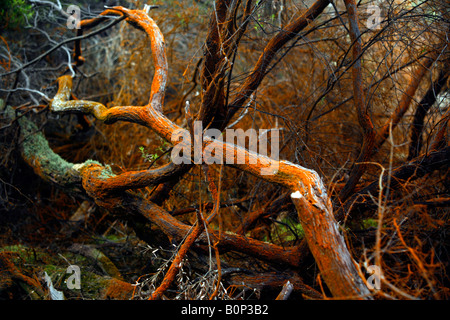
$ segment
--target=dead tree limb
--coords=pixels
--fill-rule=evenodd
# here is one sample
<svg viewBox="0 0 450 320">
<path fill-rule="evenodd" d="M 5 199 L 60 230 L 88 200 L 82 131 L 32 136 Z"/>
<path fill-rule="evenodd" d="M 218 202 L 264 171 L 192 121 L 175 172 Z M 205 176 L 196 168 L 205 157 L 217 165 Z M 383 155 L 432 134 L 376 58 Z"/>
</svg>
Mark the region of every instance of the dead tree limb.
<svg viewBox="0 0 450 320">
<path fill-rule="evenodd" d="M 288 189 L 304 230 L 309 247 L 330 290 L 335 297 L 345 298 L 370 298 L 370 293 L 360 276 L 333 214 L 333 209 L 322 180 L 317 172 L 283 160 L 277 161 L 234 145 L 210 138 L 205 136 L 202 147 L 203 154 L 212 147 L 224 160 L 230 153 L 234 159 L 245 159 L 245 163 L 232 166 L 270 182 L 282 185 Z M 60 78 L 58 92 L 50 104 L 51 111 L 60 113 L 79 112 L 92 115 L 97 119 L 106 123 L 112 123 L 116 121 L 127 121 L 146 126 L 175 146 L 180 143 L 177 138 L 177 134 L 185 130 L 173 123 L 162 112 L 163 102 L 168 69 L 164 46 L 164 39 L 156 23 L 143 11 L 115 7 L 107 10 L 126 17 L 126 21 L 145 32 L 150 38 L 155 69 L 149 102 L 144 106 L 115 107 L 108 109 L 100 103 L 80 100 L 69 100 L 73 84 L 69 75 Z M 91 161 L 76 165 L 65 163 L 65 167 L 57 169 L 63 179 L 70 171 L 75 177 L 75 181 L 81 178 L 83 189 L 101 206 L 111 211 L 134 212 L 144 216 L 150 221 L 156 224 L 168 235 L 179 238 L 187 233 L 190 228 L 165 212 L 159 207 L 128 192 L 112 192 L 104 187 L 110 182 L 118 179 L 111 171 L 99 164 Z M 295 21 L 282 33 L 270 42 L 265 53 L 270 59 L 262 58 L 253 69 L 258 71 L 243 85 L 244 97 L 250 91 L 255 90 L 262 78 L 257 74 L 264 71 L 274 54 L 283 44 L 308 23 L 308 19 L 313 17 L 328 4 L 328 1 L 317 1 L 305 15 Z M 289 250 L 241 236 L 221 233 L 218 242 L 223 245 L 233 245 L 242 251 L 266 259 L 282 260 L 296 264 L 295 248 Z M 34 161 L 41 155 L 24 152 L 27 162 L 44 176 L 53 177 L 51 160 L 42 162 Z M 130 189 L 142 187 L 141 179 L 147 179 L 148 183 L 153 172 L 142 172 L 127 175 L 126 188 Z M 33 148 L 34 137 L 26 137 L 29 142 Z M 170 164 L 161 170 L 170 170 Z M 114 186 L 111 190 L 118 191 Z"/>
<path fill-rule="evenodd" d="M 347 10 L 349 23 L 350 27 L 349 30 L 353 46 L 352 51 L 354 61 L 352 69 L 353 98 L 358 117 L 359 124 L 363 132 L 363 142 L 360 153 L 356 162 L 349 175 L 349 179 L 340 193 L 339 197 L 341 201 L 345 201 L 353 191 L 359 180 L 365 171 L 366 165 L 364 164 L 370 157 L 374 146 L 376 133 L 369 112 L 369 106 L 365 101 L 363 84 L 362 83 L 362 67 L 361 63 L 362 47 L 361 35 L 359 29 L 358 23 L 357 8 L 356 4 L 354 0 L 344 0 Z"/>
</svg>

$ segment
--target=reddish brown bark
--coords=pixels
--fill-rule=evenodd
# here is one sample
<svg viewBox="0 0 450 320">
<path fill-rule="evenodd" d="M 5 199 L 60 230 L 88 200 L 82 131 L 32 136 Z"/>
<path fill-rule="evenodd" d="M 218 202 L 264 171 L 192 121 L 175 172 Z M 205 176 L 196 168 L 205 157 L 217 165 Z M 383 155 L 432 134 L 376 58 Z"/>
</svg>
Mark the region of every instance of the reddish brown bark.
<svg viewBox="0 0 450 320">
<path fill-rule="evenodd" d="M 391 127 L 392 131 L 398 124 L 401 120 L 411 104 L 414 97 L 416 91 L 421 81 L 427 72 L 429 72 L 431 66 L 434 62 L 436 58 L 436 54 L 429 58 L 425 58 L 424 61 L 420 61 L 420 63 L 412 73 L 410 81 L 405 91 L 402 96 L 400 103 L 390 117 L 383 126 L 378 132 L 375 140 L 374 151 L 378 150 L 383 144 L 386 140 L 389 135 L 390 129 Z"/>
<path fill-rule="evenodd" d="M 369 106 L 365 101 L 362 80 L 362 69 L 361 65 L 362 47 L 358 22 L 356 1 L 352 0 L 344 0 L 347 9 L 350 27 L 350 35 L 353 45 L 353 55 L 354 63 L 352 68 L 354 101 L 358 116 L 359 124 L 363 131 L 363 144 L 358 158 L 349 175 L 349 179 L 340 193 L 339 198 L 344 203 L 352 193 L 366 169 L 368 160 L 376 153 L 386 140 L 389 135 L 389 132 L 395 128 L 401 120 L 409 107 L 416 91 L 423 77 L 437 56 L 435 52 L 431 58 L 425 58 L 423 64 L 420 64 L 412 74 L 410 82 L 406 90 L 403 94 L 400 103 L 390 117 L 378 132 L 375 131 L 374 126 L 370 117 Z"/>
<path fill-rule="evenodd" d="M 232 154 L 235 159 L 243 157 L 246 161 L 242 164 L 234 164 L 235 167 L 270 182 L 282 185 L 289 190 L 302 224 L 309 247 L 330 290 L 335 297 L 345 298 L 364 298 L 371 295 L 359 274 L 334 217 L 331 202 L 320 177 L 316 172 L 286 161 L 277 161 L 224 142 L 205 137 L 201 151 L 213 147 L 224 159 L 227 152 Z M 126 21 L 143 30 L 149 35 L 155 68 L 155 74 L 152 82 L 150 99 L 148 105 L 106 108 L 103 104 L 81 100 L 69 100 L 72 87 L 71 77 L 65 75 L 59 79 L 59 91 L 49 105 L 53 112 L 79 112 L 91 114 L 101 121 L 112 123 L 119 120 L 132 122 L 148 127 L 160 136 L 175 145 L 179 143 L 173 135 L 184 129 L 171 122 L 162 112 L 163 101 L 168 69 L 164 46 L 164 39 L 158 27 L 148 15 L 138 10 L 130 10 L 120 7 L 108 8 L 108 12 L 126 17 Z M 125 191 L 164 181 L 164 176 L 175 170 L 174 165 L 168 165 L 158 169 L 124 173 L 120 175 L 109 174 L 103 166 L 91 162 L 72 166 L 81 175 L 83 188 L 98 204 L 113 212 L 134 212 L 143 216 L 160 227 L 169 238 L 181 240 L 191 228 L 182 223 L 157 206 Z M 308 20 L 314 18 L 328 5 L 329 1 L 317 1 L 305 14 L 287 26 L 285 30 L 272 39 L 254 69 L 252 74 L 243 85 L 236 101 L 244 101 L 249 94 L 257 88 L 269 63 L 277 51 L 298 32 L 308 24 Z M 212 240 L 221 247 L 236 249 L 259 258 L 272 261 L 281 261 L 294 266 L 299 264 L 297 253 L 298 248 L 283 248 L 239 235 L 211 231 Z M 200 234 L 198 227 L 190 240 L 197 238 L 205 243 L 205 234 Z M 97 19 L 84 24 L 97 23 Z"/>
<path fill-rule="evenodd" d="M 349 175 L 349 179 L 340 193 L 339 197 L 341 201 L 345 201 L 353 191 L 364 172 L 366 167 L 365 162 L 369 160 L 374 146 L 376 133 L 369 113 L 370 109 L 365 100 L 362 79 L 362 68 L 361 64 L 362 46 L 361 35 L 359 29 L 356 1 L 352 0 L 344 0 L 346 6 L 350 28 L 349 29 L 350 36 L 352 43 L 353 64 L 352 69 L 353 98 L 358 117 L 359 124 L 363 132 L 363 142 L 359 156 Z"/>
<path fill-rule="evenodd" d="M 444 147 L 449 145 L 450 140 L 448 138 L 448 125 L 450 121 L 450 109 L 447 105 L 447 111 L 440 121 L 438 125 L 437 126 L 435 136 L 434 134 L 433 140 L 430 146 L 429 151 L 436 151 Z"/>
<path fill-rule="evenodd" d="M 287 43 L 294 38 L 297 34 L 308 26 L 314 19 L 318 17 L 329 4 L 330 0 L 318 0 L 310 6 L 306 12 L 287 25 L 268 42 L 260 56 L 251 73 L 246 79 L 246 81 L 240 86 L 236 95 L 230 105 L 235 106 L 242 106 L 251 96 L 261 83 L 266 73 L 267 69 L 278 51 Z M 237 108 L 229 108 L 227 116 L 227 121 L 229 121 L 237 111 Z"/>
<path fill-rule="evenodd" d="M 192 232 L 190 232 L 183 244 L 182 244 L 170 266 L 160 286 L 153 292 L 149 298 L 149 300 L 153 300 L 160 299 L 163 294 L 170 286 L 175 278 L 181 267 L 184 258 L 194 242 L 198 237 L 204 229 L 204 222 L 201 218 L 197 220 L 197 224 L 193 228 Z"/>
</svg>

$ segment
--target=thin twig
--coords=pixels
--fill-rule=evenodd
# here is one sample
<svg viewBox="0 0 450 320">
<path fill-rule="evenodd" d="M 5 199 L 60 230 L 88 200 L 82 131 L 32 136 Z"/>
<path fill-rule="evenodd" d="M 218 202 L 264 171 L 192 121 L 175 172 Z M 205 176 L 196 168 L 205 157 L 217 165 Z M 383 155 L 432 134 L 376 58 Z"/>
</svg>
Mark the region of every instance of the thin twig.
<svg viewBox="0 0 450 320">
<path fill-rule="evenodd" d="M 120 22 L 127 18 L 124 16 L 117 18 L 111 18 L 116 20 L 107 25 L 95 31 L 88 34 L 67 39 L 59 43 L 45 52 L 29 62 L 14 70 L 6 73 L 0 74 L 0 78 L 11 74 L 17 73 L 30 66 L 38 62 L 46 56 L 57 49 L 66 44 L 74 41 L 79 40 L 85 39 L 93 36 L 115 25 Z"/>
</svg>

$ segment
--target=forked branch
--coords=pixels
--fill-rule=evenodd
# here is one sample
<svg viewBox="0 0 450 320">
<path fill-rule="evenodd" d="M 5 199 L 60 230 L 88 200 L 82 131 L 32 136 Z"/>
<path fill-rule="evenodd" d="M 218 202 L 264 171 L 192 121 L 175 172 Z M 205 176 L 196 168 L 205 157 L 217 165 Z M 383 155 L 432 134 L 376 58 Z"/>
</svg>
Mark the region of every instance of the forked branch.
<svg viewBox="0 0 450 320">
<path fill-rule="evenodd" d="M 330 290 L 335 297 L 360 298 L 370 297 L 370 293 L 359 274 L 334 217 L 332 205 L 320 176 L 314 171 L 286 161 L 278 161 L 257 153 L 205 136 L 202 142 L 201 152 L 205 154 L 209 150 L 214 149 L 219 157 L 228 162 L 230 154 L 234 160 L 234 167 L 270 182 L 282 185 L 289 190 L 302 224 L 309 247 Z M 149 128 L 175 146 L 181 143 L 178 139 L 179 133 L 186 131 L 168 119 L 162 112 L 163 100 L 168 71 L 164 45 L 164 39 L 159 29 L 152 19 L 143 11 L 114 7 L 107 12 L 126 16 L 126 21 L 144 31 L 150 38 L 155 71 L 152 83 L 150 100 L 146 106 L 115 107 L 108 109 L 103 105 L 92 101 L 77 101 L 69 100 L 72 87 L 71 77 L 65 76 L 60 79 L 58 92 L 50 105 L 52 112 L 79 112 L 91 114 L 99 120 L 109 124 L 118 121 L 129 121 Z M 122 211 L 131 210 L 157 224 L 167 234 L 179 236 L 182 229 L 186 232 L 188 227 L 153 204 L 126 192 L 117 193 L 125 189 L 138 188 L 148 184 L 161 182 L 159 174 L 174 169 L 173 164 L 150 172 L 129 172 L 118 176 L 106 171 L 104 167 L 95 163 L 85 163 L 71 166 L 81 177 L 84 189 L 100 205 L 110 210 L 122 209 Z M 327 5 L 329 1 L 317 1 L 306 14 L 289 26 L 282 35 L 271 40 L 266 48 L 270 48 L 253 69 L 263 73 L 268 62 L 276 51 L 290 38 L 308 23 L 308 19 L 313 18 Z M 226 245 L 227 241 L 239 242 L 243 247 L 247 246 L 247 251 L 263 257 L 270 256 L 268 249 L 273 250 L 276 246 L 267 244 L 265 249 L 261 242 L 237 235 L 226 235 L 222 233 L 219 243 Z M 243 87 L 244 95 L 257 88 L 261 80 L 260 74 L 254 74 Z M 282 250 L 278 255 L 288 259 L 297 259 L 287 256 Z M 238 163 L 235 159 L 245 159 L 244 163 Z"/>
</svg>

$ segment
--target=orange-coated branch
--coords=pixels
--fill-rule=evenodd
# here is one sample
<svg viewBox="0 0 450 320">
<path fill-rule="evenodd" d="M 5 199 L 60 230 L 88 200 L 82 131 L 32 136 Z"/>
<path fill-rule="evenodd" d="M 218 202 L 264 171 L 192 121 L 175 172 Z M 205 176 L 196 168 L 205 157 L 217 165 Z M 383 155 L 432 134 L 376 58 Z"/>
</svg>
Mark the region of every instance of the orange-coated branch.
<svg viewBox="0 0 450 320">
<path fill-rule="evenodd" d="M 332 206 L 320 176 L 314 171 L 286 161 L 277 161 L 229 143 L 204 136 L 202 147 L 203 154 L 212 147 L 224 161 L 231 155 L 235 159 L 245 159 L 245 163 L 232 165 L 269 182 L 282 185 L 289 189 L 303 227 L 309 247 L 327 284 L 334 296 L 341 297 L 364 298 L 370 294 L 360 277 L 334 216 Z M 71 88 L 71 78 L 66 76 L 59 79 L 59 90 L 50 105 L 52 111 L 63 112 L 74 111 L 93 114 L 98 120 L 110 123 L 120 120 L 133 122 L 148 127 L 175 146 L 180 143 L 177 136 L 183 129 L 168 119 L 162 112 L 163 100 L 168 71 L 163 37 L 159 29 L 152 19 L 143 11 L 115 7 L 110 9 L 126 16 L 126 21 L 144 31 L 150 37 L 152 54 L 155 65 L 155 72 L 151 86 L 151 96 L 147 105 L 140 107 L 115 107 L 108 109 L 100 103 L 79 100 L 75 101 L 69 100 Z M 114 211 L 121 207 L 124 212 L 132 207 L 146 218 L 156 224 L 170 237 L 179 237 L 187 232 L 189 227 L 166 213 L 154 204 L 142 202 L 123 191 L 121 196 L 110 192 L 136 187 L 158 181 L 157 172 L 131 172 L 116 176 L 105 173 L 102 166 L 93 163 L 74 166 L 81 176 L 85 190 L 101 205 Z M 301 18 L 288 25 L 287 29 L 269 42 L 264 54 L 255 67 L 256 72 L 244 83 L 243 94 L 256 89 L 268 64 L 277 50 L 281 48 L 287 41 L 308 24 L 308 19 L 313 18 L 325 8 L 328 2 L 319 0 Z M 295 265 L 297 257 L 288 250 L 282 250 L 277 246 L 266 244 L 242 236 L 223 233 L 217 234 L 211 230 L 212 240 L 223 246 L 239 247 L 240 251 L 265 259 L 285 261 Z M 169 165 L 161 169 L 164 173 L 174 168 Z M 191 237 L 197 238 L 198 229 Z M 201 233 L 199 240 L 205 235 Z"/>
<path fill-rule="evenodd" d="M 193 228 L 192 232 L 188 235 L 186 239 L 179 249 L 166 274 L 160 286 L 153 292 L 149 298 L 149 300 L 153 300 L 160 299 L 164 292 L 169 288 L 176 276 L 181 267 L 184 258 L 194 242 L 198 237 L 204 229 L 204 221 L 199 217 L 196 224 Z"/>
<path fill-rule="evenodd" d="M 108 109 L 102 104 L 94 101 L 78 100 L 70 100 L 72 89 L 72 78 L 70 75 L 66 75 L 58 78 L 58 83 L 59 87 L 56 95 L 50 102 L 49 106 L 51 111 L 65 113 L 76 112 L 88 114 L 92 114 L 97 119 L 109 124 L 119 121 L 127 121 L 137 123 L 144 125 L 147 124 L 141 119 L 138 107 L 130 106 L 119 106 Z"/>
</svg>

